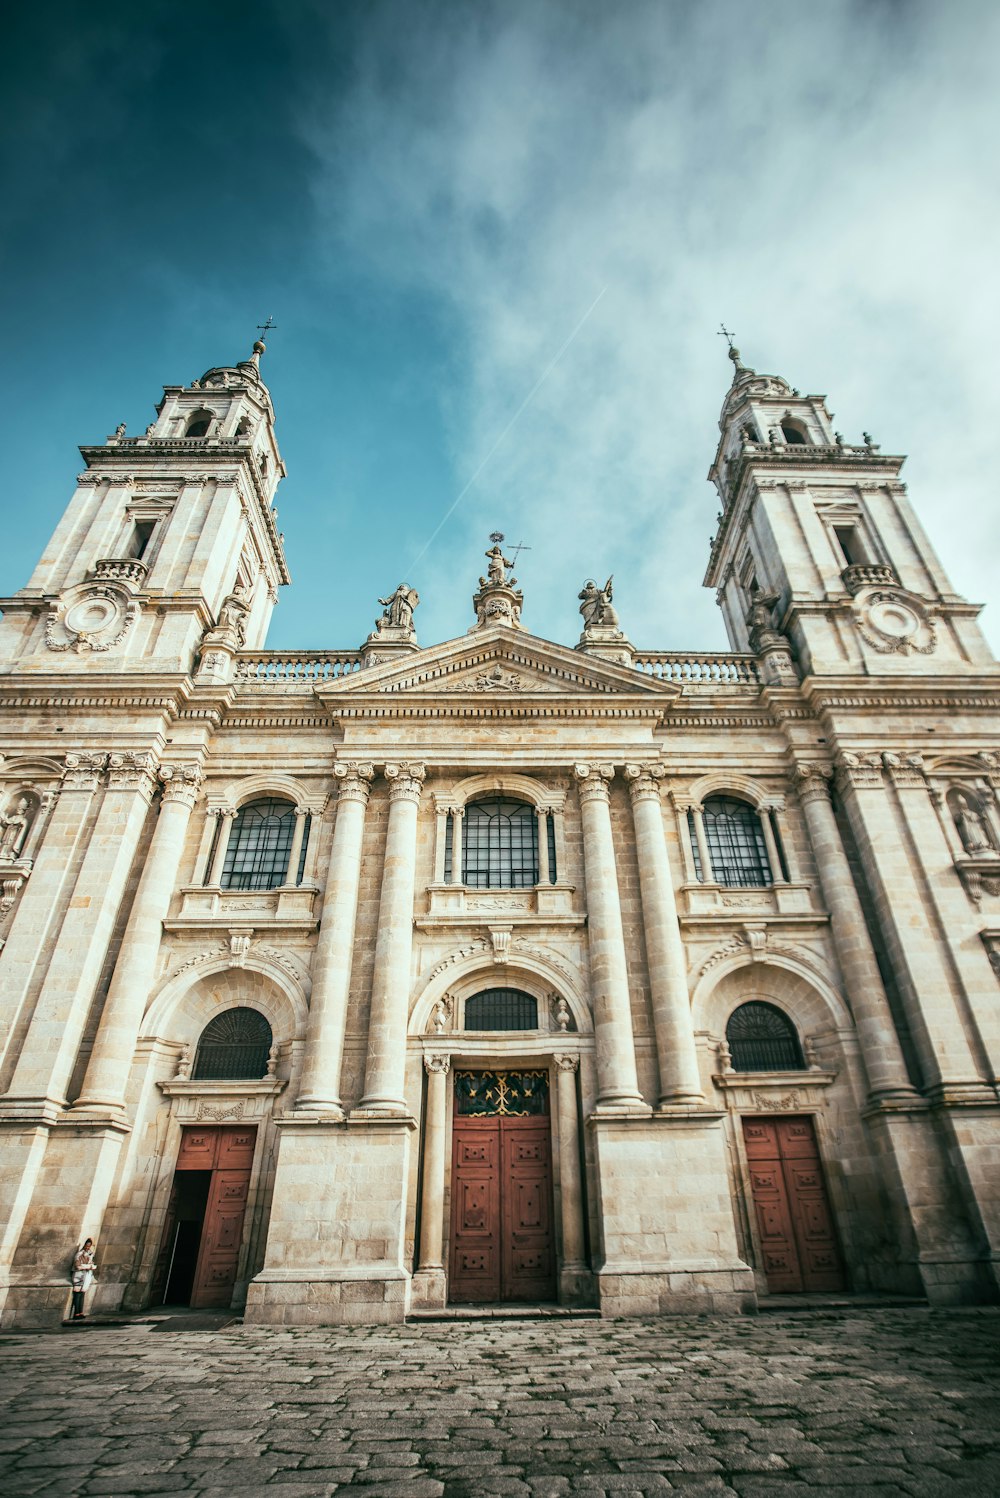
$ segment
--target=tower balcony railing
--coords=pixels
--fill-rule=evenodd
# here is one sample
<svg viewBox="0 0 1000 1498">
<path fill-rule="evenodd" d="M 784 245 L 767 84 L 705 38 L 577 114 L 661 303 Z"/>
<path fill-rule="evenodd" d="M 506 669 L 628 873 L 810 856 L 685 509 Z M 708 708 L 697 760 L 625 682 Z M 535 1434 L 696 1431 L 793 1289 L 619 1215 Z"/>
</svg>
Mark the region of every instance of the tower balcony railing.
<svg viewBox="0 0 1000 1498">
<path fill-rule="evenodd" d="M 136 558 L 119 558 L 112 557 L 97 559 L 91 573 L 96 581 L 112 581 L 128 583 L 135 587 L 141 587 L 148 573 L 147 565 Z"/>
<path fill-rule="evenodd" d="M 756 658 L 752 654 L 664 652 L 639 650 L 634 661 L 635 668 L 658 679 L 685 684 L 720 685 L 738 685 L 757 684 L 761 679 Z"/>
<path fill-rule="evenodd" d="M 853 564 L 842 570 L 841 577 L 848 592 L 855 595 L 864 588 L 870 586 L 899 586 L 899 580 L 894 567 L 887 565 Z"/>
</svg>

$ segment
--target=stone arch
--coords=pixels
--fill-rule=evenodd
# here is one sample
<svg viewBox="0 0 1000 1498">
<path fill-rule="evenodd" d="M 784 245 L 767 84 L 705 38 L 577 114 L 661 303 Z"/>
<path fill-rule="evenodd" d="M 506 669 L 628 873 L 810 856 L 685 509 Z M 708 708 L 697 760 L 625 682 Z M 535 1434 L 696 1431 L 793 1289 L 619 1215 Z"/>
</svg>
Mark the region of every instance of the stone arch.
<svg viewBox="0 0 1000 1498">
<path fill-rule="evenodd" d="M 258 1009 L 270 1023 L 275 1042 L 283 1047 L 305 1036 L 308 1014 L 308 987 L 274 960 L 251 952 L 239 966 L 222 957 L 209 955 L 167 977 L 156 992 L 144 1018 L 141 1037 L 160 1038 L 194 1046 L 206 1024 L 221 1008 L 249 1007 Z"/>
<path fill-rule="evenodd" d="M 213 795 L 210 799 L 210 806 L 223 806 L 227 809 L 237 809 L 256 799 L 269 796 L 290 801 L 294 806 L 305 806 L 311 811 L 321 810 L 316 797 L 311 797 L 293 777 L 277 773 L 264 773 L 242 778 L 227 785 L 220 795 Z"/>
<path fill-rule="evenodd" d="M 711 796 L 729 796 L 745 801 L 758 811 L 782 802 L 783 798 L 777 798 L 749 777 L 727 771 L 709 773 L 696 781 L 689 789 L 684 798 L 700 806 Z"/>
<path fill-rule="evenodd" d="M 853 1031 L 853 1020 L 845 1002 L 834 986 L 804 954 L 768 951 L 760 960 L 745 951 L 732 954 L 703 972 L 692 998 L 692 1018 L 695 1029 L 721 1039 L 730 1016 L 741 1004 L 754 1000 L 770 1003 L 786 1015 L 795 1026 L 800 1038 L 832 1030 L 838 1032 Z"/>
<path fill-rule="evenodd" d="M 499 773 L 478 775 L 459 782 L 449 794 L 447 800 L 452 804 L 463 805 L 491 794 L 501 793 L 526 802 L 538 808 L 553 806 L 553 792 L 529 777 L 514 773 Z M 555 800 L 560 801 L 564 798 L 560 794 Z"/>
<path fill-rule="evenodd" d="M 412 1004 L 408 1032 L 410 1037 L 421 1037 L 432 1029 L 432 1016 L 436 1004 L 448 993 L 454 994 L 460 1002 L 485 988 L 501 986 L 519 988 L 537 998 L 540 1017 L 551 994 L 557 994 L 565 999 L 570 1009 L 577 1035 L 593 1035 L 592 1017 L 584 996 L 586 991 L 581 975 L 560 959 L 558 966 L 542 951 L 512 953 L 509 961 L 501 966 L 492 962 L 484 951 L 478 950 L 451 962 L 439 963 L 422 983 Z"/>
</svg>

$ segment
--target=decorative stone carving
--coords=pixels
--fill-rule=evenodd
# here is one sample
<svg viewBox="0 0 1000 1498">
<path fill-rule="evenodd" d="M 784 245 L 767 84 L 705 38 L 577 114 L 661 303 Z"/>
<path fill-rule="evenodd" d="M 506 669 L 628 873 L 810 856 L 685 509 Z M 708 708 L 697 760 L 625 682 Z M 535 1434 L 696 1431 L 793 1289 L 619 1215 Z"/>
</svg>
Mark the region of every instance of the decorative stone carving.
<svg viewBox="0 0 1000 1498">
<path fill-rule="evenodd" d="M 570 1008 L 564 996 L 560 995 L 551 995 L 553 1014 L 557 1029 L 562 1032 L 568 1032 L 571 1027 L 572 1015 Z"/>
<path fill-rule="evenodd" d="M 895 785 L 902 788 L 913 788 L 925 786 L 926 782 L 923 759 L 919 754 L 903 756 L 890 752 L 885 752 L 882 756 L 883 763 Z"/>
<path fill-rule="evenodd" d="M 555 1065 L 560 1071 L 565 1072 L 574 1073 L 578 1071 L 580 1059 L 578 1055 L 572 1054 L 553 1055 L 553 1060 Z"/>
<path fill-rule="evenodd" d="M 197 1120 L 205 1120 L 215 1122 L 234 1121 L 243 1117 L 246 1105 L 245 1099 L 241 1098 L 230 1104 L 226 1105 L 213 1105 L 203 1100 L 198 1107 L 196 1116 Z"/>
<path fill-rule="evenodd" d="M 0 862 L 12 862 L 19 857 L 24 847 L 34 818 L 35 810 L 30 799 L 22 794 L 7 810 L 0 814 Z"/>
<path fill-rule="evenodd" d="M 489 933 L 493 951 L 493 960 L 495 964 L 506 964 L 509 958 L 512 933 L 512 926 L 495 926 L 490 928 Z"/>
<path fill-rule="evenodd" d="M 447 1074 L 450 1070 L 451 1060 L 450 1056 L 446 1054 L 432 1054 L 424 1056 L 424 1065 L 427 1073 Z"/>
<path fill-rule="evenodd" d="M 68 752 L 65 757 L 65 768 L 62 779 L 63 787 L 69 790 L 82 790 L 91 792 L 97 789 L 100 774 L 105 768 L 107 761 L 107 754 L 99 752 Z"/>
<path fill-rule="evenodd" d="M 613 576 L 609 576 L 603 588 L 599 588 L 593 579 L 587 579 L 578 597 L 580 601 L 580 612 L 584 620 L 584 628 L 576 649 L 619 664 L 631 665 L 635 657 L 635 649 L 622 631 L 617 612 L 612 603 L 613 589 Z"/>
<path fill-rule="evenodd" d="M 794 1091 L 781 1095 L 764 1093 L 755 1090 L 752 1095 L 752 1106 L 763 1111 L 796 1111 L 803 1105 L 798 1091 Z"/>
<path fill-rule="evenodd" d="M 432 1025 L 435 1033 L 441 1035 L 450 1027 L 450 1023 L 454 1009 L 454 997 L 450 994 L 445 994 L 436 1002 L 432 1014 Z"/>
<path fill-rule="evenodd" d="M 734 1071 L 731 1050 L 727 1041 L 724 1037 L 717 1046 L 718 1064 L 719 1073 L 723 1075 L 731 1075 Z"/>
<path fill-rule="evenodd" d="M 183 1048 L 178 1058 L 174 1081 L 189 1081 L 193 1058 L 191 1045 L 187 1044 Z"/>
<path fill-rule="evenodd" d="M 479 692 L 518 692 L 522 690 L 522 679 L 517 673 L 507 672 L 497 663 L 487 672 L 482 672 L 471 681 L 472 690 Z M 448 692 L 466 692 L 471 688 L 468 678 L 448 686 Z"/>
<path fill-rule="evenodd" d="M 792 787 L 801 804 L 805 804 L 809 801 L 819 799 L 829 800 L 830 796 L 829 782 L 832 772 L 826 767 L 813 763 L 795 762 L 792 773 Z"/>
<path fill-rule="evenodd" d="M 280 1046 L 275 1041 L 269 1049 L 266 1067 L 266 1078 L 271 1079 L 276 1077 Z"/>
<path fill-rule="evenodd" d="M 966 853 L 977 858 L 994 856 L 996 850 L 991 832 L 979 806 L 969 792 L 962 790 L 953 790 L 948 793 L 947 799 L 950 810 Z"/>
<path fill-rule="evenodd" d="M 387 598 L 379 598 L 378 602 L 383 605 L 383 615 L 376 622 L 376 632 L 386 627 L 411 633 L 413 629 L 414 610 L 419 604 L 419 594 L 404 582 L 399 584 L 392 594 Z"/>
<path fill-rule="evenodd" d="M 68 589 L 59 601 L 51 606 L 45 628 L 46 647 L 55 652 L 71 651 L 77 653 L 109 651 L 121 643 L 141 613 L 140 605 L 132 600 L 129 590 L 119 582 L 106 585 L 87 584 Z"/>
<path fill-rule="evenodd" d="M 633 802 L 645 799 L 660 801 L 659 783 L 666 773 L 662 765 L 654 764 L 626 764 L 623 773 Z"/>
<path fill-rule="evenodd" d="M 249 954 L 253 936 L 253 928 L 230 929 L 229 938 L 230 966 L 243 967 Z"/>
<path fill-rule="evenodd" d="M 109 790 L 140 790 L 151 799 L 156 786 L 157 765 L 154 755 L 141 751 L 123 751 L 110 754 L 107 761 Z"/>
<path fill-rule="evenodd" d="M 520 618 L 524 594 L 516 587 L 517 579 L 508 573 L 514 564 L 503 556 L 501 545 L 496 540 L 493 546 L 485 554 L 488 561 L 488 574 L 479 578 L 479 587 L 473 598 L 473 604 L 477 617 L 477 624 L 473 626 L 473 630 L 499 624 L 513 629 L 520 628 Z"/>
<path fill-rule="evenodd" d="M 423 782 L 426 776 L 426 769 L 424 765 L 416 763 L 406 763 L 404 764 L 386 764 L 383 768 L 383 776 L 389 783 L 390 800 L 407 799 L 419 802 Z"/>
<path fill-rule="evenodd" d="M 190 807 L 194 806 L 204 777 L 201 767 L 193 762 L 179 765 L 164 765 L 159 768 L 158 777 L 163 786 L 163 802 L 175 801 Z"/>
<path fill-rule="evenodd" d="M 245 641 L 247 615 L 250 611 L 250 603 L 246 594 L 238 587 L 225 598 L 221 607 L 216 625 L 205 634 L 203 641 L 203 649 L 209 646 L 224 647 L 234 650 L 241 649 Z"/>
<path fill-rule="evenodd" d="M 1000 982 L 1000 932 L 994 931 L 990 932 L 981 932 L 981 938 L 985 947 L 988 959 L 996 977 Z"/>
<path fill-rule="evenodd" d="M 107 581 L 124 583 L 131 589 L 139 589 L 145 580 L 148 570 L 145 564 L 137 558 L 103 558 L 96 561 L 92 574 L 96 581 Z"/>
<path fill-rule="evenodd" d="M 592 766 L 588 764 L 576 764 L 574 768 L 574 774 L 581 800 L 597 798 L 607 801 L 610 796 L 609 785 L 614 776 L 614 766 L 610 764 L 603 764 Z"/>
<path fill-rule="evenodd" d="M 859 593 L 855 608 L 856 625 L 862 638 L 877 652 L 885 654 L 897 653 L 905 655 L 913 653 L 929 654 L 936 648 L 936 623 L 927 613 L 921 601 L 899 589 L 881 589 L 877 591 Z"/>
<path fill-rule="evenodd" d="M 338 801 L 356 801 L 367 804 L 375 771 L 373 764 L 353 762 L 337 762 L 333 768 L 333 773 L 338 783 Z"/>
<path fill-rule="evenodd" d="M 404 582 L 399 584 L 389 598 L 379 598 L 378 602 L 383 605 L 383 614 L 375 620 L 375 626 L 361 648 L 361 666 L 365 668 L 384 663 L 401 654 L 408 653 L 418 648 L 413 621 L 414 610 L 420 602 L 418 592 Z"/>
<path fill-rule="evenodd" d="M 881 788 L 883 784 L 883 761 L 881 755 L 873 753 L 862 755 L 847 751 L 837 756 L 837 770 L 842 779 L 855 788 Z"/>
</svg>

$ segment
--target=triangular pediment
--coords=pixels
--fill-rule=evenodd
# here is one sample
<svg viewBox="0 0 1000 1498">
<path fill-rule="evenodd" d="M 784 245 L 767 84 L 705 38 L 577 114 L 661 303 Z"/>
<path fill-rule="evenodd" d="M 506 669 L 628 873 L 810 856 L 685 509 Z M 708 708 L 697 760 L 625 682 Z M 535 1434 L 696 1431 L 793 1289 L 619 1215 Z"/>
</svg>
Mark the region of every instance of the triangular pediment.
<svg viewBox="0 0 1000 1498">
<path fill-rule="evenodd" d="M 620 665 L 507 627 L 495 626 L 371 666 L 323 686 L 321 694 L 325 700 L 379 696 L 435 698 L 443 705 L 471 700 L 516 702 L 539 698 L 576 698 L 641 697 L 661 704 L 674 698 L 680 689 L 629 666 Z"/>
</svg>

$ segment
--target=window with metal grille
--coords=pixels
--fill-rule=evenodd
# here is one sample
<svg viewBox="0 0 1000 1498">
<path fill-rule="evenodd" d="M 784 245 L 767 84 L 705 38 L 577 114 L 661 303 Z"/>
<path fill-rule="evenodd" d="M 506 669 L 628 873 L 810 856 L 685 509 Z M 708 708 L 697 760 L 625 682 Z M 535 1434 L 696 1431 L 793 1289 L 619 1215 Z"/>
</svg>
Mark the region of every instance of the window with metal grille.
<svg viewBox="0 0 1000 1498">
<path fill-rule="evenodd" d="M 696 875 L 699 881 L 713 881 L 726 886 L 768 886 L 773 882 L 759 814 L 753 807 L 735 798 L 713 797 L 705 801 L 701 812 L 711 866 L 710 870 L 702 871 L 693 815 L 689 810 L 688 817 Z"/>
<path fill-rule="evenodd" d="M 238 1007 L 223 1012 L 211 1020 L 200 1037 L 192 1074 L 194 1080 L 259 1079 L 265 1077 L 272 1040 L 272 1031 L 264 1016 L 254 1009 Z"/>
<path fill-rule="evenodd" d="M 726 1028 L 726 1039 L 730 1048 L 734 1071 L 783 1071 L 804 1069 L 804 1061 L 797 1033 L 793 1024 L 778 1008 L 765 1002 L 751 1001 L 740 1006 L 731 1016 Z"/>
<path fill-rule="evenodd" d="M 494 988 L 482 992 L 468 999 L 465 1005 L 465 1031 L 510 1031 L 533 1030 L 538 1028 L 537 1003 L 534 997 L 519 990 L 506 988 Z"/>
<path fill-rule="evenodd" d="M 534 886 L 538 880 L 538 833 L 535 807 L 517 800 L 495 796 L 468 803 L 463 820 L 463 878 L 466 885 L 475 888 L 524 888 Z"/>
<path fill-rule="evenodd" d="M 257 799 L 243 806 L 234 820 L 225 857 L 221 883 L 223 888 L 245 890 L 274 888 L 286 882 L 289 856 L 295 829 L 296 813 L 294 805 L 284 800 L 270 797 Z M 307 822 L 295 881 L 301 880 L 309 831 Z"/>
</svg>

